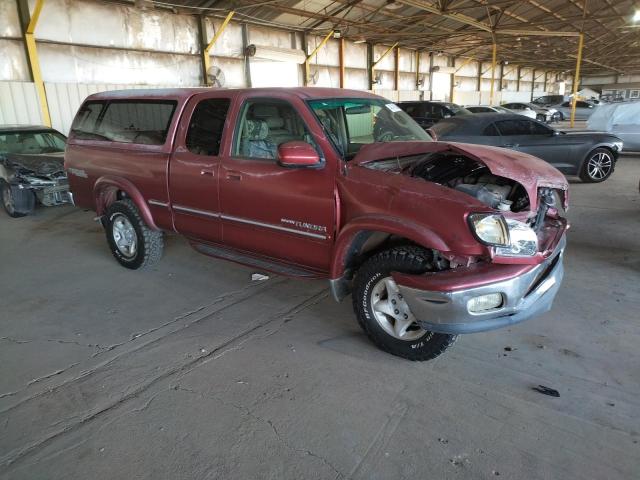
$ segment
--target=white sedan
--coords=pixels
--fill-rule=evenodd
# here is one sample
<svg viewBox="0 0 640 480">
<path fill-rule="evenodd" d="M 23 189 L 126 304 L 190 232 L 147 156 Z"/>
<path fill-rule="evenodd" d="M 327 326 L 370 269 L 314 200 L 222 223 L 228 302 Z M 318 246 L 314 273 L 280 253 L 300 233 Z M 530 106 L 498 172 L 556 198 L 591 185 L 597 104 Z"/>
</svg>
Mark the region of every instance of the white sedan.
<svg viewBox="0 0 640 480">
<path fill-rule="evenodd" d="M 518 102 L 508 103 L 504 104 L 501 106 L 508 109 L 515 113 L 520 114 L 536 120 L 549 123 L 559 119 L 557 115 L 557 110 L 554 108 L 541 107 L 532 103 Z"/>
</svg>

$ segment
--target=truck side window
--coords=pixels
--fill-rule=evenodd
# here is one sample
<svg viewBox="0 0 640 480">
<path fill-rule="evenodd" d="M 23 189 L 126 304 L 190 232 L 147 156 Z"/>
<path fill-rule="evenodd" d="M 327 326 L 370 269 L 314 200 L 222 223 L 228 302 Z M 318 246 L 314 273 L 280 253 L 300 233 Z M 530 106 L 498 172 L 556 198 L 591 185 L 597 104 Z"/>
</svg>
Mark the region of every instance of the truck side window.
<svg viewBox="0 0 640 480">
<path fill-rule="evenodd" d="M 294 141 L 304 141 L 317 148 L 302 119 L 295 109 L 287 102 L 275 100 L 248 100 L 243 107 L 236 130 L 233 153 L 234 156 L 253 158 L 276 159 L 278 146 L 283 143 Z"/>
<path fill-rule="evenodd" d="M 71 130 L 76 136 L 77 138 L 84 139 L 94 139 L 96 131 L 99 116 L 106 102 L 86 102 L 80 109 L 77 114 L 72 125 Z"/>
<path fill-rule="evenodd" d="M 109 102 L 98 125 L 96 133 L 104 139 L 116 142 L 155 145 L 164 144 L 177 102 L 173 101 L 153 100 L 119 100 Z"/>
<path fill-rule="evenodd" d="M 186 146 L 190 152 L 200 155 L 213 156 L 218 156 L 223 131 L 227 114 L 230 104 L 230 100 L 226 98 L 205 99 L 198 103 L 192 115 L 186 139 Z"/>
</svg>

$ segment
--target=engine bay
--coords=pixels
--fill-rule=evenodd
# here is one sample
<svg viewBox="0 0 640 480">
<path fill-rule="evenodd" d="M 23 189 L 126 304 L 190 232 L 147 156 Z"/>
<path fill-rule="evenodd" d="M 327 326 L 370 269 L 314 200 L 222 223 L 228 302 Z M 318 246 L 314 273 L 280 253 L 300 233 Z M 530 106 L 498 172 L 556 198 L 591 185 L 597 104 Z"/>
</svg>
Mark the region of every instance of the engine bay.
<svg viewBox="0 0 640 480">
<path fill-rule="evenodd" d="M 474 197 L 489 207 L 508 212 L 520 212 L 529 208 L 530 202 L 526 191 L 523 186 L 513 180 L 492 174 L 486 165 L 460 154 L 449 152 L 436 152 L 427 155 L 410 169 L 410 175 L 454 189 Z"/>
</svg>

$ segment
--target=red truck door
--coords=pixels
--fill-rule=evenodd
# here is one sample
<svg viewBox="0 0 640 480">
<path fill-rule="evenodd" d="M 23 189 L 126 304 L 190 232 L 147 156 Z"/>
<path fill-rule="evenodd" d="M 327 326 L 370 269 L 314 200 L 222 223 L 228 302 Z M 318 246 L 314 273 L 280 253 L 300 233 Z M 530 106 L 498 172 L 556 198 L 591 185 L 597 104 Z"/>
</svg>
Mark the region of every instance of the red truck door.
<svg viewBox="0 0 640 480">
<path fill-rule="evenodd" d="M 174 153 L 170 162 L 169 191 L 175 229 L 180 233 L 190 238 L 214 242 L 221 241 L 222 236 L 218 190 L 220 160 L 219 151 L 230 103 L 229 97 L 213 95 L 199 96 L 193 99 L 187 104 L 176 139 Z"/>
<path fill-rule="evenodd" d="M 224 243 L 235 248 L 324 272 L 328 270 L 330 255 L 334 232 L 336 210 L 334 193 L 335 179 L 335 166 L 330 163 L 319 169 L 287 168 L 277 164 L 277 145 L 291 141 L 304 141 L 316 146 L 311 131 L 299 111 L 305 106 L 301 103 L 296 109 L 288 100 L 273 98 L 249 98 L 245 96 L 235 120 L 233 140 L 229 147 L 230 155 L 223 158 L 220 171 L 220 199 L 222 210 L 223 236 Z"/>
</svg>

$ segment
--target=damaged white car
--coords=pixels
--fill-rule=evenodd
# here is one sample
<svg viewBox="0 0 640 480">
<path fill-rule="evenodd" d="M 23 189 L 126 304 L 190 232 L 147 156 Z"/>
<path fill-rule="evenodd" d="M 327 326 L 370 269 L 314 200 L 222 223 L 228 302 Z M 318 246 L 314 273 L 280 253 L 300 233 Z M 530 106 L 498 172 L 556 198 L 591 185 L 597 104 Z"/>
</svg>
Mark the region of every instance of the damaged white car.
<svg viewBox="0 0 640 480">
<path fill-rule="evenodd" d="M 0 184 L 3 206 L 8 215 L 15 218 L 30 214 L 34 209 L 37 202 L 45 206 L 53 206 L 73 202 L 64 168 L 64 152 L 67 138 L 56 130 L 42 126 L 0 126 Z"/>
</svg>

